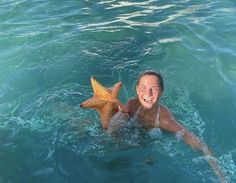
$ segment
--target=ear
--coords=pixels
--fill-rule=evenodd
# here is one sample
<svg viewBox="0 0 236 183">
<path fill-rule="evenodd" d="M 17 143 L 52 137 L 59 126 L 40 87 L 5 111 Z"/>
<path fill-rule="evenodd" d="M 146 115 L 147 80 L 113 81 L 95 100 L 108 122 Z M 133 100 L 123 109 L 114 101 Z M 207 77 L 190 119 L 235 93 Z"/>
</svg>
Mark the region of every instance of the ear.
<svg viewBox="0 0 236 183">
<path fill-rule="evenodd" d="M 138 95 L 138 85 L 136 85 L 136 92 Z"/>
</svg>

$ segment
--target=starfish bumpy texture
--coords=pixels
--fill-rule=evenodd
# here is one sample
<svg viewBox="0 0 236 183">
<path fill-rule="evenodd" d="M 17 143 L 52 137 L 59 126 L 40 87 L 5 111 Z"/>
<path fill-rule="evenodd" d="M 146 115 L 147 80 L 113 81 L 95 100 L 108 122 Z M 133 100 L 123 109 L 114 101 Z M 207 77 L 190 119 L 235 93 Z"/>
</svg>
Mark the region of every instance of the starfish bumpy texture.
<svg viewBox="0 0 236 183">
<path fill-rule="evenodd" d="M 125 106 L 121 104 L 121 103 L 118 98 L 118 94 L 122 84 L 121 82 L 116 83 L 110 90 L 110 88 L 106 88 L 99 83 L 99 82 L 94 79 L 94 77 L 91 77 L 91 82 L 94 93 L 93 97 L 87 100 L 80 104 L 81 107 L 86 108 L 90 108 L 94 109 L 99 112 L 102 125 L 104 129 L 107 129 L 109 124 L 109 122 L 113 115 L 118 111 L 118 107 L 120 106 L 120 108 L 124 111 L 122 112 L 126 112 Z"/>
</svg>

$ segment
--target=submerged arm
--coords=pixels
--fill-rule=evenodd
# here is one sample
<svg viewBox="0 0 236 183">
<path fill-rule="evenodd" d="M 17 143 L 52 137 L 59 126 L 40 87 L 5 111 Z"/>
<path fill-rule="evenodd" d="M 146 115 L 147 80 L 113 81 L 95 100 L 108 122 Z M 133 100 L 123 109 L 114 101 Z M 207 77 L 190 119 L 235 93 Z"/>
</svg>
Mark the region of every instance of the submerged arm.
<svg viewBox="0 0 236 183">
<path fill-rule="evenodd" d="M 109 126 L 107 131 L 109 132 L 107 133 L 111 133 L 116 131 L 129 120 L 130 116 L 130 111 L 132 114 L 133 108 L 135 101 L 134 99 L 130 99 L 130 101 L 129 99 L 125 106 L 120 105 L 118 109 L 119 109 L 118 112 L 117 112 L 113 115 L 111 120 L 110 121 Z"/>
<path fill-rule="evenodd" d="M 209 164 L 212 168 L 214 172 L 220 181 L 222 183 L 227 183 L 227 181 L 218 163 L 210 149 L 207 146 L 207 145 L 202 142 L 193 134 L 187 130 L 185 130 L 185 132 L 183 136 L 184 141 L 188 144 L 192 146 L 192 147 L 201 151 L 206 158 Z"/>
<path fill-rule="evenodd" d="M 107 133 L 112 133 L 116 131 L 124 124 L 128 121 L 128 117 L 129 118 L 127 113 L 120 111 L 122 110 L 117 110 L 119 111 L 115 113 L 111 119 L 107 130 L 109 132 Z"/>
</svg>

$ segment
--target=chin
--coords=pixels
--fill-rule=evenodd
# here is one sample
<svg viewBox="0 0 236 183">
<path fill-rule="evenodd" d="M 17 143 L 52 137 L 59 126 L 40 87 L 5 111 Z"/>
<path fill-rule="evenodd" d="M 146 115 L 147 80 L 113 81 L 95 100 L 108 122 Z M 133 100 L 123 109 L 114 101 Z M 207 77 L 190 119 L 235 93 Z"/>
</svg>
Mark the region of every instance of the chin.
<svg viewBox="0 0 236 183">
<path fill-rule="evenodd" d="M 150 104 L 142 103 L 143 108 L 147 109 L 151 109 L 154 105 L 155 104 Z"/>
</svg>

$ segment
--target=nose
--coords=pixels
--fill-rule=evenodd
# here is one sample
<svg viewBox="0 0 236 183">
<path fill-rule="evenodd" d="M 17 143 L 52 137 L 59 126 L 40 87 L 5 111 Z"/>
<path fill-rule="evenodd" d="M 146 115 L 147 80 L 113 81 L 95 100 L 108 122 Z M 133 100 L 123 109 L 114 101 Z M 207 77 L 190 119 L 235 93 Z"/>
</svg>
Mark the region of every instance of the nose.
<svg viewBox="0 0 236 183">
<path fill-rule="evenodd" d="M 148 89 L 146 89 L 145 94 L 145 95 L 150 96 L 152 96 L 153 95 L 152 90 L 151 88 Z"/>
</svg>

